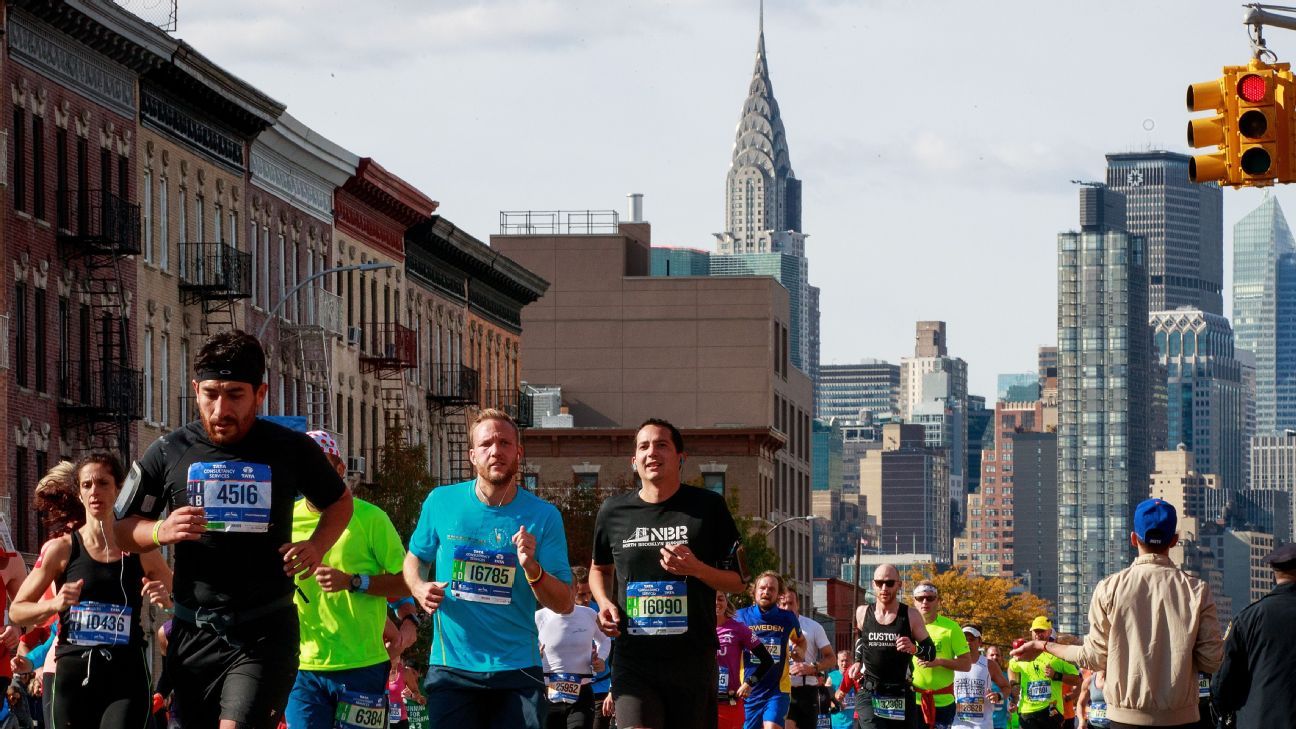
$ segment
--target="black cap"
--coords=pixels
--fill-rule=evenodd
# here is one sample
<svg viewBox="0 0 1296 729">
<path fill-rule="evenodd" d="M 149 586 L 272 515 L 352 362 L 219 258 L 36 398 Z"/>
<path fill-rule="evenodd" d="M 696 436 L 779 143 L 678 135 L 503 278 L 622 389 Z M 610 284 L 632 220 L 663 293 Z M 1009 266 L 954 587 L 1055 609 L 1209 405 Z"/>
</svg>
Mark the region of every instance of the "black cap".
<svg viewBox="0 0 1296 729">
<path fill-rule="evenodd" d="M 1289 543 L 1276 547 L 1273 551 L 1264 561 L 1278 568 L 1286 570 L 1291 568 L 1296 567 L 1296 543 Z"/>
</svg>

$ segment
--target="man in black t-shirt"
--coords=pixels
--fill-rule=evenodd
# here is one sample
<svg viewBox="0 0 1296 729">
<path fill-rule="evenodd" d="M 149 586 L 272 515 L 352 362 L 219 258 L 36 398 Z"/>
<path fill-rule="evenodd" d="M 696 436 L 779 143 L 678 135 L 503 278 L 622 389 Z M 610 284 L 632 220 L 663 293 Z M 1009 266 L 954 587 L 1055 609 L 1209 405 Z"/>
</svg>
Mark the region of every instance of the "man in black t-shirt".
<svg viewBox="0 0 1296 729">
<path fill-rule="evenodd" d="M 700 729 L 716 726 L 716 670 L 715 592 L 740 592 L 745 588 L 740 536 L 723 497 L 706 489 L 681 486 L 680 473 L 685 454 L 681 432 L 665 420 L 649 419 L 638 430 L 632 464 L 642 481 L 641 489 L 605 500 L 596 518 L 590 586 L 598 605 L 601 629 L 618 640 L 612 658 L 612 685 L 618 726 L 628 729 Z"/>
<path fill-rule="evenodd" d="M 274 727 L 278 722 L 297 672 L 298 633 L 297 614 L 292 598 L 294 577 L 308 578 L 351 520 L 352 498 L 324 455 L 308 436 L 256 418 L 256 413 L 266 395 L 264 352 L 256 339 L 238 330 L 211 336 L 193 361 L 193 383 L 200 419 L 157 439 L 132 469 L 116 505 L 115 535 L 124 550 L 142 552 L 173 544 L 175 617 L 168 648 L 167 676 L 175 689 L 174 702 L 189 727 L 230 729 Z M 299 493 L 321 512 L 319 525 L 308 540 L 291 543 L 293 502 Z"/>
</svg>

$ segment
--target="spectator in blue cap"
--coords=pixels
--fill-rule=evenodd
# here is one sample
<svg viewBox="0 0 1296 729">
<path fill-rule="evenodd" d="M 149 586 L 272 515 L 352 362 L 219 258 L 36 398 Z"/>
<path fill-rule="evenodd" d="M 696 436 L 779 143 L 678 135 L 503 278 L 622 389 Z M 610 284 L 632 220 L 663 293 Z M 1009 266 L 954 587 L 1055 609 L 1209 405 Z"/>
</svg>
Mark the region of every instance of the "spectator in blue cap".
<svg viewBox="0 0 1296 729">
<path fill-rule="evenodd" d="M 1213 673 L 1221 663 L 1223 648 L 1215 603 L 1208 584 L 1183 572 L 1169 559 L 1168 552 L 1178 542 L 1176 509 L 1169 502 L 1152 497 L 1135 507 L 1130 543 L 1139 553 L 1131 566 L 1102 580 L 1093 591 L 1090 609 L 1090 630 L 1081 645 L 1063 645 L 1055 642 L 1029 641 L 1011 652 L 1017 659 L 1030 661 L 1043 651 L 1085 668 L 1106 671 L 1105 695 L 1110 726 L 1117 729 L 1128 727 L 1171 727 L 1187 729 L 1199 727 L 1198 673 Z"/>
</svg>

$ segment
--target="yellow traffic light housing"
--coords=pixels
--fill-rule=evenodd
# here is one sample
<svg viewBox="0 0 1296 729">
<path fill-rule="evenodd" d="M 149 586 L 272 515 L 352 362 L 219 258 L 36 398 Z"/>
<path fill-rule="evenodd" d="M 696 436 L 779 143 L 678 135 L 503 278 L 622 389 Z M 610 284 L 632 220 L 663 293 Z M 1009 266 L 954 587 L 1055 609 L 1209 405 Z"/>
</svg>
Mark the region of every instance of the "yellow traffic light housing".
<svg viewBox="0 0 1296 729">
<path fill-rule="evenodd" d="M 1253 60 L 1249 65 L 1225 67 L 1221 78 L 1215 81 L 1190 85 L 1187 95 L 1187 105 L 1190 111 L 1216 110 L 1216 116 L 1190 120 L 1188 128 L 1188 144 L 1194 148 L 1216 146 L 1218 151 L 1194 157 L 1189 166 L 1189 177 L 1196 182 L 1214 181 L 1236 187 L 1261 187 L 1288 181 L 1295 166 L 1290 158 L 1292 150 L 1288 107 L 1292 107 L 1292 75 L 1287 64 L 1267 64 Z"/>
</svg>

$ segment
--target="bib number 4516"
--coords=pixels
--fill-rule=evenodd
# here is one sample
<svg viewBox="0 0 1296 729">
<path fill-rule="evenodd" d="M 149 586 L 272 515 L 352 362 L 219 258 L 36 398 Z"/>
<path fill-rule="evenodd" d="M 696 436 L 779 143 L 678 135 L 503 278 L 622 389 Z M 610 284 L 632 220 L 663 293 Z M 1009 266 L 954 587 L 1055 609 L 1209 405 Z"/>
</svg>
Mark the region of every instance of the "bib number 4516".
<svg viewBox="0 0 1296 729">
<path fill-rule="evenodd" d="M 249 483 L 225 483 L 220 486 L 216 496 L 221 504 L 237 506 L 253 506 L 259 504 L 259 494 L 255 484 Z"/>
</svg>

